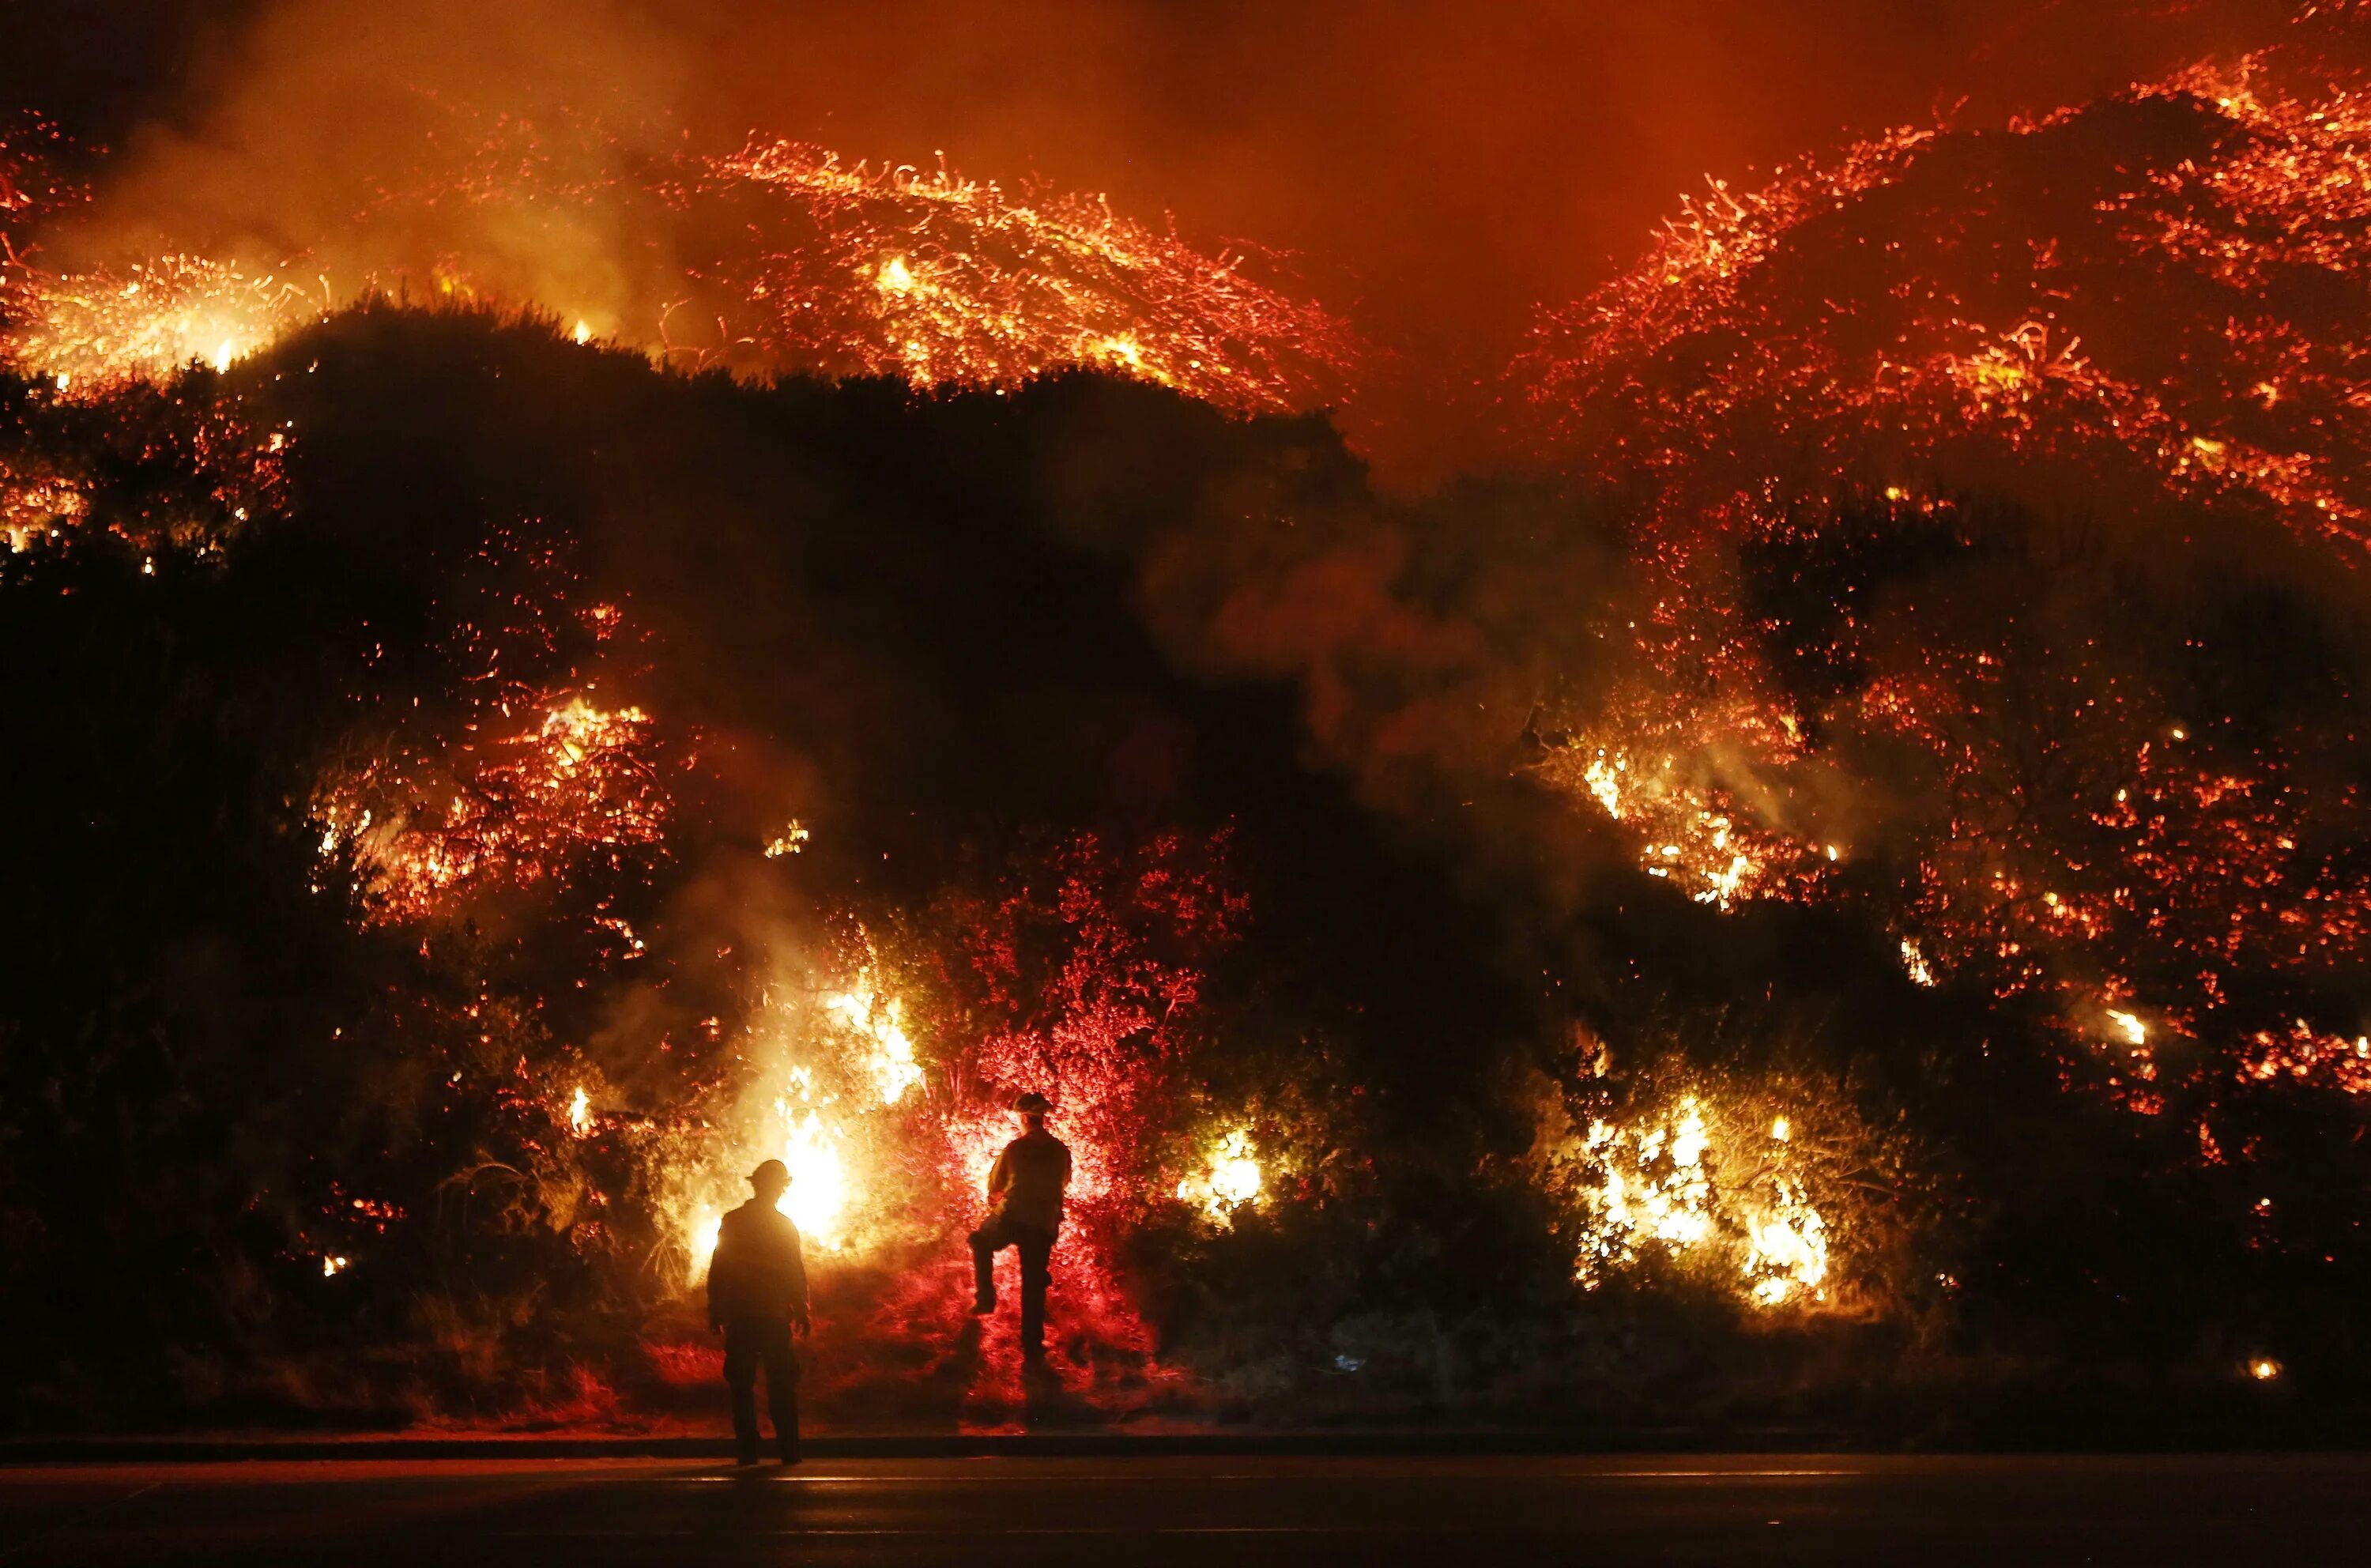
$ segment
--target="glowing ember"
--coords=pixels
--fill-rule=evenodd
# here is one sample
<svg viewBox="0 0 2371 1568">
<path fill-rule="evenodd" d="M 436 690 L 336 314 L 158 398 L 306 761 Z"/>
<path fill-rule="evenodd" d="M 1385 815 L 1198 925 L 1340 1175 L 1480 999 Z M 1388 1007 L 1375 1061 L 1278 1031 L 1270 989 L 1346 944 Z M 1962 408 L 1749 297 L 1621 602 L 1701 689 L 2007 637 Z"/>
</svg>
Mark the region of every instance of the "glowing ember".
<svg viewBox="0 0 2371 1568">
<path fill-rule="evenodd" d="M 1308 406 L 1347 359 L 1347 336 L 1326 315 L 1252 281 L 1241 255 L 1209 256 L 1114 214 L 1099 199 L 1058 196 L 1016 200 L 999 187 L 939 171 L 844 166 L 834 154 L 801 144 L 753 142 L 736 155 L 706 164 L 701 189 L 710 194 L 769 195 L 787 211 L 781 228 L 812 235 L 799 249 L 761 248 L 734 277 L 740 316 L 772 363 L 900 376 L 916 385 L 1009 385 L 1064 365 L 1094 365 L 1160 382 L 1229 406 L 1281 409 Z"/>
<path fill-rule="evenodd" d="M 89 504 L 80 491 L 54 478 L 17 475 L 0 465 L 0 532 L 12 554 L 24 551 L 87 516 Z"/>
<path fill-rule="evenodd" d="M 133 265 L 121 273 L 99 272 L 65 277 L 31 273 L 12 300 L 0 294 L 0 313 L 15 319 L 2 357 L 53 380 L 61 388 L 88 394 L 133 377 L 158 378 L 195 363 L 221 371 L 273 342 L 290 329 L 322 314 L 326 303 L 269 275 L 258 276 L 195 256 L 169 255 Z"/>
<path fill-rule="evenodd" d="M 2249 1370 L 2251 1377 L 2259 1381 L 2272 1381 L 2280 1378 L 2283 1371 L 2282 1364 L 2277 1360 L 2268 1357 L 2256 1357 L 2250 1362 Z"/>
<path fill-rule="evenodd" d="M 2238 1072 L 2245 1078 L 2261 1082 L 2285 1078 L 2302 1081 L 2327 1083 L 2351 1095 L 2371 1094 L 2371 1036 L 2358 1036 L 2351 1041 L 2341 1035 L 2318 1032 L 2305 1020 L 2296 1020 L 2284 1031 L 2261 1031 L 2250 1037 Z"/>
<path fill-rule="evenodd" d="M 638 707 L 603 710 L 580 693 L 549 708 L 539 724 L 480 748 L 463 746 L 441 788 L 442 804 L 418 805 L 431 780 L 384 775 L 377 767 L 332 780 L 317 807 L 326 854 L 350 847 L 375 907 L 387 919 L 423 919 L 449 912 L 457 898 L 496 886 L 526 886 L 560 875 L 578 859 L 659 842 L 669 806 L 646 756 L 651 719 Z M 613 917 L 610 921 L 630 947 L 637 945 L 631 932 Z"/>
</svg>

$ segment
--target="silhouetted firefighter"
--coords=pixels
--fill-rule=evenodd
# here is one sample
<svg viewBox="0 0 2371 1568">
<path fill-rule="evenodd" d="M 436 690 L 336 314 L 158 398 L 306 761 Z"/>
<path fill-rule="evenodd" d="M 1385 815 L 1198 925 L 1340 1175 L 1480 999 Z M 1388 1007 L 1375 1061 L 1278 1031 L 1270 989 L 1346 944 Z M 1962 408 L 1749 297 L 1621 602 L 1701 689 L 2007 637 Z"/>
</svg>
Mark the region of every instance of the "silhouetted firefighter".
<svg viewBox="0 0 2371 1568">
<path fill-rule="evenodd" d="M 811 1326 L 800 1232 L 775 1205 L 791 1183 L 787 1169 L 780 1159 L 767 1159 L 749 1177 L 756 1196 L 723 1217 L 709 1275 L 708 1288 L 710 1325 L 724 1333 L 724 1377 L 731 1390 L 739 1462 L 750 1466 L 760 1458 L 755 1384 L 761 1364 L 766 1377 L 770 1413 L 783 1465 L 800 1460 L 796 1386 L 801 1370 L 792 1343 L 793 1328 L 803 1337 Z"/>
<path fill-rule="evenodd" d="M 1025 1357 L 1042 1360 L 1044 1323 L 1051 1251 L 1062 1220 L 1064 1194 L 1072 1170 L 1070 1148 L 1046 1130 L 1045 1121 L 1050 1104 L 1043 1095 L 1026 1092 L 1012 1103 L 1026 1130 L 1000 1154 L 988 1179 L 990 1216 L 970 1237 L 976 1269 L 977 1297 L 974 1312 L 985 1314 L 996 1310 L 993 1264 L 995 1252 L 1009 1245 L 1017 1250 L 1022 1275 L 1021 1343 Z"/>
</svg>

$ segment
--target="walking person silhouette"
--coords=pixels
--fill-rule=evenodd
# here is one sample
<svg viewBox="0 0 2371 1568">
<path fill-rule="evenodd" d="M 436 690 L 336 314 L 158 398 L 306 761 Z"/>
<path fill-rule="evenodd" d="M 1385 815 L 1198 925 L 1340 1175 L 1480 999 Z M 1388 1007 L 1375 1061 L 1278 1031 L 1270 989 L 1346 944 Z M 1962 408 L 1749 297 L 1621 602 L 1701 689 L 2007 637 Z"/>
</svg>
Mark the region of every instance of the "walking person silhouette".
<svg viewBox="0 0 2371 1568">
<path fill-rule="evenodd" d="M 811 1323 L 801 1236 L 794 1223 L 776 1206 L 791 1183 L 786 1166 L 778 1159 L 766 1159 L 750 1174 L 754 1198 L 723 1216 L 708 1278 L 709 1323 L 724 1333 L 724 1378 L 730 1388 L 739 1464 L 746 1466 L 759 1462 L 759 1438 L 755 1384 L 762 1367 L 781 1464 L 796 1465 L 800 1458 L 796 1388 L 801 1370 L 792 1337 L 807 1335 Z"/>
</svg>

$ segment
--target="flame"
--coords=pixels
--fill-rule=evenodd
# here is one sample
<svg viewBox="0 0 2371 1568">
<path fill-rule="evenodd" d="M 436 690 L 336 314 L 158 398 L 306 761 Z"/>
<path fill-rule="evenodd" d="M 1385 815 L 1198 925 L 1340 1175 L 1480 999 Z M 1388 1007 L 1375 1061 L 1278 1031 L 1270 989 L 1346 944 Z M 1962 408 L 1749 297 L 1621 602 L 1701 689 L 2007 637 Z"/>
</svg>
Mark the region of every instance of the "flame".
<svg viewBox="0 0 2371 1568">
<path fill-rule="evenodd" d="M 1553 780 L 1579 787 L 1612 821 L 1632 827 L 1640 840 L 1638 865 L 1648 876 L 1674 883 L 1694 900 L 1728 910 L 1742 900 L 1810 884 L 1841 857 L 1835 845 L 1801 844 L 1746 826 L 1718 783 L 1694 777 L 1675 753 L 1651 764 L 1638 763 L 1625 751 L 1595 745 L 1579 737 L 1555 752 L 1540 769 Z"/>
<path fill-rule="evenodd" d="M 620 286 L 645 297 L 603 306 L 611 338 L 688 367 L 901 377 L 917 386 L 1009 386 L 1064 367 L 1093 366 L 1167 385 L 1239 410 L 1292 411 L 1324 404 L 1354 354 L 1346 328 L 1319 308 L 1255 281 L 1261 259 L 1234 250 L 1211 255 L 1116 214 L 1098 198 L 1048 195 L 1020 201 L 999 186 L 952 173 L 847 165 L 827 149 L 756 138 L 729 156 L 682 154 L 653 171 L 614 170 L 597 191 L 549 185 L 549 145 L 519 145 L 520 127 L 455 127 L 454 144 L 480 142 L 457 172 L 382 182 L 350 232 L 318 236 L 322 248 L 374 259 L 367 270 L 296 287 L 282 274 L 321 270 L 306 251 L 267 269 L 178 250 L 116 268 L 55 275 L 27 265 L 0 271 L 0 361 L 88 392 L 208 362 L 220 371 L 335 309 L 379 294 L 399 294 L 425 271 L 445 300 L 543 309 L 558 303 L 476 275 L 508 275 L 507 244 L 426 266 L 410 232 L 446 226 L 442 209 L 460 201 L 489 211 L 543 209 L 557 198 L 615 202 L 619 227 L 650 226 L 671 235 L 678 270 Z M 573 122 L 538 128 L 547 142 L 576 138 L 589 156 L 608 144 L 597 128 Z M 568 339 L 589 344 L 593 319 L 572 311 Z M 564 274 L 584 258 L 555 254 L 541 271 Z M 678 321 L 714 325 L 685 341 Z"/>
<path fill-rule="evenodd" d="M 639 707 L 602 709 L 579 692 L 551 704 L 536 727 L 457 754 L 461 766 L 442 786 L 443 804 L 422 810 L 417 803 L 432 782 L 371 767 L 329 778 L 315 802 L 325 857 L 351 848 L 371 903 L 382 920 L 418 920 L 449 914 L 460 897 L 492 885 L 526 886 L 559 877 L 578 859 L 658 842 L 670 807 L 647 759 L 652 719 Z M 631 950 L 642 946 L 622 920 L 610 916 L 600 922 L 618 931 Z"/>
<path fill-rule="evenodd" d="M 776 1205 L 797 1224 L 804 1237 L 832 1251 L 841 1251 L 846 1239 L 839 1224 L 851 1198 L 850 1183 L 838 1130 L 823 1117 L 823 1106 L 815 1101 L 811 1073 L 794 1068 L 789 1091 L 776 1102 L 781 1122 L 780 1158 L 790 1171 L 791 1184 Z"/>
<path fill-rule="evenodd" d="M 1263 1174 L 1249 1128 L 1239 1128 L 1225 1133 L 1210 1149 L 1200 1170 L 1179 1183 L 1175 1193 L 1179 1200 L 1198 1208 L 1208 1218 L 1221 1225 L 1231 1224 L 1234 1210 L 1259 1198 L 1263 1185 Z"/>
<path fill-rule="evenodd" d="M 684 1234 L 690 1264 L 688 1277 L 695 1281 L 704 1278 L 710 1267 L 721 1233 L 723 1211 L 712 1205 L 704 1205 L 693 1210 Z"/>
<path fill-rule="evenodd" d="M 1591 1122 L 1576 1147 L 1560 1157 L 1576 1171 L 1582 1213 L 1576 1278 L 1593 1290 L 1613 1273 L 1637 1266 L 1649 1251 L 1682 1259 L 1703 1258 L 1752 1305 L 1769 1309 L 1826 1298 L 1830 1266 L 1830 1227 L 1809 1196 L 1801 1175 L 1788 1169 L 1793 1121 L 1783 1114 L 1770 1122 L 1757 1177 L 1734 1189 L 1724 1184 L 1723 1170 L 1748 1169 L 1745 1151 L 1718 1146 L 1702 1099 L 1685 1093 L 1666 1111 L 1627 1126 L 1601 1120 Z"/>
<path fill-rule="evenodd" d="M 1743 1269 L 1754 1303 L 1766 1307 L 1780 1307 L 1800 1293 L 1821 1297 L 1830 1270 L 1826 1228 L 1822 1215 L 1808 1203 L 1798 1183 L 1783 1178 L 1776 1184 L 1776 1197 L 1768 1209 L 1746 1216 L 1749 1245 Z"/>
<path fill-rule="evenodd" d="M 697 1279 L 710 1251 L 722 1193 L 731 1192 L 763 1159 L 780 1159 L 792 1181 L 778 1206 L 797 1224 L 809 1246 L 826 1252 L 863 1251 L 874 1243 L 886 1221 L 884 1206 L 900 1201 L 900 1147 L 915 1127 L 892 1113 L 915 1101 L 925 1075 L 906 1022 L 905 1002 L 887 989 L 866 938 L 864 960 L 843 987 L 821 994 L 812 1009 L 798 1006 L 793 984 L 770 993 L 751 1043 L 756 1059 L 773 1062 L 739 1087 L 714 1119 L 720 1130 L 694 1144 L 670 1175 L 668 1208 L 684 1216 L 680 1233 Z"/>
<path fill-rule="evenodd" d="M 587 1090 L 580 1086 L 573 1090 L 567 1113 L 567 1121 L 572 1132 L 580 1137 L 589 1136 L 593 1128 L 594 1120 Z"/>
<path fill-rule="evenodd" d="M 868 964 L 850 990 L 826 997 L 825 1008 L 864 1043 L 862 1068 L 873 1086 L 883 1105 L 894 1105 L 923 1079 L 922 1070 L 916 1060 L 913 1045 L 902 1024 L 903 1004 L 899 999 L 881 993 L 873 969 Z"/>
<path fill-rule="evenodd" d="M 1935 987 L 1940 981 L 1926 958 L 1918 940 L 1912 937 L 1904 937 L 1900 940 L 1899 949 L 1908 978 L 1914 984 L 1924 987 Z"/>
</svg>

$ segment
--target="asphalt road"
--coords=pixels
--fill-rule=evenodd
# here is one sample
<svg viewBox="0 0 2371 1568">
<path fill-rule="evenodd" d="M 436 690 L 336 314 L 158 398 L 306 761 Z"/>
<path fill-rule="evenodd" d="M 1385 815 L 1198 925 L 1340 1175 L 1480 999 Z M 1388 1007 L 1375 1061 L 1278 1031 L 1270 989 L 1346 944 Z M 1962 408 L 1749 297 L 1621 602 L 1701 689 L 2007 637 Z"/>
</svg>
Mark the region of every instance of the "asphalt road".
<svg viewBox="0 0 2371 1568">
<path fill-rule="evenodd" d="M 0 1469 L 0 1564 L 134 1562 L 499 1564 L 1033 1564 L 1500 1563 L 1819 1563 L 1822 1564 L 2363 1563 L 2371 1560 L 2371 1457 L 1726 1457 L 1610 1458 L 1170 1458 L 812 1460 L 799 1470 L 737 1474 L 717 1464 L 652 1460 L 341 1461 Z"/>
</svg>

